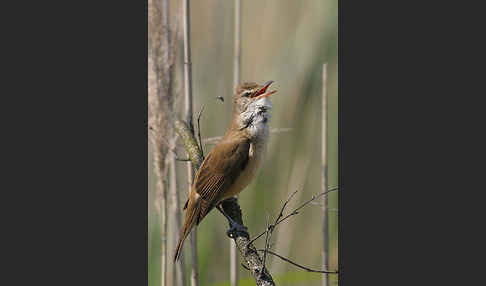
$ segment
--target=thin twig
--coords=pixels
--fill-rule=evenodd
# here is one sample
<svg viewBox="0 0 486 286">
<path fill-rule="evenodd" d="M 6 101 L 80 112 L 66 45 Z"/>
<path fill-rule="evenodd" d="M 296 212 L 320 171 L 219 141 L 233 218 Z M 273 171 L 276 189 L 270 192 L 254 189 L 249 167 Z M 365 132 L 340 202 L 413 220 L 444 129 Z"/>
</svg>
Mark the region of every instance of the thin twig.
<svg viewBox="0 0 486 286">
<path fill-rule="evenodd" d="M 337 274 L 340 272 L 336 271 L 316 270 L 303 266 L 294 262 L 289 259 L 282 256 L 270 250 L 260 249 L 258 249 L 258 251 L 268 253 L 273 255 L 293 265 L 305 270 L 309 272 L 321 273 L 330 274 Z"/>
<path fill-rule="evenodd" d="M 338 190 L 338 187 L 334 187 L 325 192 L 323 192 L 317 195 L 313 195 L 311 199 L 305 202 L 289 214 L 282 219 L 277 222 L 277 224 L 279 224 L 288 218 L 299 213 L 298 211 L 304 207 L 311 202 L 320 197 L 331 192 Z"/>
<path fill-rule="evenodd" d="M 201 153 L 204 161 L 204 151 L 202 143 L 201 136 L 200 120 L 202 113 L 204 109 L 205 105 L 203 104 L 198 114 L 197 120 L 198 128 L 198 132 L 199 144 L 201 151 Z"/>
<path fill-rule="evenodd" d="M 279 214 L 275 220 L 276 221 L 272 224 L 269 223 L 269 216 L 267 213 L 267 223 L 265 242 L 265 248 L 267 251 L 270 247 L 270 245 L 271 237 L 276 226 L 279 220 L 283 215 L 283 213 L 286 207 L 289 202 L 297 192 L 299 190 L 295 190 L 284 203 L 281 209 Z M 264 255 L 263 266 L 266 267 L 266 257 L 267 255 L 265 251 Z"/>
<path fill-rule="evenodd" d="M 323 208 L 324 206 L 322 203 L 314 202 L 309 203 L 312 205 L 319 206 Z M 329 209 L 328 207 L 327 211 L 330 212 L 338 212 L 338 209 Z"/>
<path fill-rule="evenodd" d="M 311 199 L 305 202 L 297 208 L 287 215 L 281 219 L 278 219 L 274 224 L 269 226 L 265 231 L 261 233 L 250 241 L 250 243 L 252 243 L 263 235 L 271 229 L 275 228 L 276 226 L 290 217 L 299 213 L 298 211 L 304 207 L 311 202 L 320 197 L 331 192 L 338 190 L 338 187 L 330 188 L 327 192 L 323 192 L 317 195 L 313 195 Z M 295 192 L 291 195 L 292 198 L 295 193 Z M 287 204 L 284 204 L 284 208 L 285 206 Z M 283 210 L 280 211 L 283 212 Z"/>
<path fill-rule="evenodd" d="M 285 209 L 290 200 L 291 200 L 298 191 L 299 190 L 297 190 L 293 192 L 286 201 L 283 205 L 279 214 L 279 215 L 275 221 L 274 225 L 276 225 L 279 219 L 283 216 L 283 212 Z"/>
<path fill-rule="evenodd" d="M 271 232 L 273 231 L 268 232 L 267 230 L 265 240 L 265 249 L 264 253 L 263 262 L 262 274 L 263 276 L 264 270 L 266 267 L 266 260 L 267 254 L 266 250 L 268 250 L 269 234 L 273 233 Z M 269 221 L 269 216 L 267 213 L 267 229 L 268 229 L 270 224 Z"/>
</svg>

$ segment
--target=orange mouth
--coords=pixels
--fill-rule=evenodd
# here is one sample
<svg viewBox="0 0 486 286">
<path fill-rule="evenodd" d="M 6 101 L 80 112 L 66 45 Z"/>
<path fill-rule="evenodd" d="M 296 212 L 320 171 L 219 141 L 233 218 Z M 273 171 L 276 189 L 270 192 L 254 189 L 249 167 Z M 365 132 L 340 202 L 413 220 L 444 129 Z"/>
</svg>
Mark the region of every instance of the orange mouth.
<svg viewBox="0 0 486 286">
<path fill-rule="evenodd" d="M 268 92 L 265 91 L 269 88 L 268 87 L 275 81 L 270 81 L 266 82 L 260 89 L 251 96 L 251 98 L 259 99 L 261 98 L 265 98 L 277 92 L 276 90 L 272 90 Z"/>
</svg>

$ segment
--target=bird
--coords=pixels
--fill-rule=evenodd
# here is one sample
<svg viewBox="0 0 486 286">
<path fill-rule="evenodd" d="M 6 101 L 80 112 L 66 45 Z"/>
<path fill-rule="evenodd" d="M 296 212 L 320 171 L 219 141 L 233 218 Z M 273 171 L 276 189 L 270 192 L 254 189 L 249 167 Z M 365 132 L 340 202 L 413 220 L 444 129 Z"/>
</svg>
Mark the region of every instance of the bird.
<svg viewBox="0 0 486 286">
<path fill-rule="evenodd" d="M 261 166 L 266 149 L 269 135 L 269 122 L 271 114 L 272 105 L 268 97 L 276 92 L 276 90 L 266 91 L 274 81 L 268 81 L 262 85 L 252 82 L 245 82 L 238 85 L 235 90 L 232 118 L 228 129 L 223 137 L 204 159 L 194 178 L 189 196 L 183 208 L 186 212 L 183 226 L 180 232 L 180 237 L 174 255 L 174 263 L 178 260 L 185 240 L 193 228 L 198 225 L 213 208 L 217 208 L 228 220 L 232 229 L 240 230 L 245 227 L 235 222 L 222 210 L 220 203 L 225 200 L 237 195 L 252 181 Z"/>
</svg>

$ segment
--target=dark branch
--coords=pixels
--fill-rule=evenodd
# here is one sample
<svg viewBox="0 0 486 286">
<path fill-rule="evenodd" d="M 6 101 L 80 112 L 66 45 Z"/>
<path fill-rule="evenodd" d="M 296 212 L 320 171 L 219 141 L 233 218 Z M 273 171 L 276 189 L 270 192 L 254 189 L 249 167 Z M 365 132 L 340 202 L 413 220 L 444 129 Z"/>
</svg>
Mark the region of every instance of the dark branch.
<svg viewBox="0 0 486 286">
<path fill-rule="evenodd" d="M 321 273 L 328 274 L 338 274 L 338 271 L 333 271 L 319 270 L 315 270 L 301 265 L 294 262 L 289 259 L 282 256 L 274 252 L 267 249 L 259 249 L 258 251 L 262 252 L 266 252 L 275 256 L 295 266 L 305 270 L 309 272 Z"/>
<path fill-rule="evenodd" d="M 182 142 L 195 170 L 198 170 L 203 161 L 202 152 L 199 147 L 193 133 L 188 125 L 184 121 L 177 119 L 174 123 L 174 127 L 177 133 L 180 137 Z"/>
<path fill-rule="evenodd" d="M 264 265 L 255 247 L 250 241 L 249 234 L 246 232 L 236 232 L 233 238 L 241 256 L 250 272 L 255 280 L 257 286 L 275 286 L 275 284 L 272 277 Z M 242 225 L 243 225 L 241 210 L 238 204 L 237 199 L 233 197 L 222 202 L 221 205 L 226 214 L 228 214 L 233 220 Z"/>
</svg>

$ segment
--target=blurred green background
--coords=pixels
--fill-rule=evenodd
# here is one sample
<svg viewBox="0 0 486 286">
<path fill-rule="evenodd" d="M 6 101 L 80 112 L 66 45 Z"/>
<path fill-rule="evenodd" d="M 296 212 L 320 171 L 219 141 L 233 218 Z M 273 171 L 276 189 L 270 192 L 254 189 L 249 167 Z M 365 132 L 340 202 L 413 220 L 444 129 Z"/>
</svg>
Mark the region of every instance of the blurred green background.
<svg viewBox="0 0 486 286">
<path fill-rule="evenodd" d="M 272 88 L 279 91 L 271 99 L 274 107 L 270 124 L 271 128 L 293 128 L 292 132 L 271 134 L 266 159 L 258 176 L 239 196 L 244 221 L 252 237 L 265 229 L 267 214 L 274 219 L 290 193 L 299 190 L 289 206 L 289 210 L 321 191 L 321 166 L 322 64 L 328 62 L 327 92 L 328 96 L 328 187 L 337 186 L 338 180 L 337 101 L 337 0 L 243 0 L 241 16 L 242 22 L 242 41 L 241 80 L 262 83 L 268 80 L 275 80 Z M 201 120 L 201 133 L 203 138 L 223 135 L 229 124 L 232 109 L 233 75 L 234 2 L 226 0 L 191 1 L 191 44 L 193 75 L 194 112 L 197 113 L 203 103 L 205 107 Z M 271 242 L 274 251 L 296 262 L 315 269 L 321 269 L 322 233 L 322 206 L 315 204 L 306 207 L 297 215 L 277 227 Z M 214 210 L 200 223 L 198 230 L 200 286 L 218 286 L 229 285 L 229 240 L 226 236 L 227 222 L 222 215 Z M 160 221 L 154 210 L 154 179 L 151 147 L 149 143 L 148 166 L 148 265 L 150 286 L 160 285 Z M 269 255 L 267 266 L 278 285 L 320 285 L 322 274 L 308 273 Z M 338 262 L 337 248 L 338 192 L 329 193 L 330 269 L 337 269 Z M 186 201 L 188 188 L 185 178 L 185 163 L 178 162 L 178 184 L 181 205 Z M 248 271 L 239 266 L 240 285 L 255 285 Z M 170 1 L 172 18 L 179 10 L 179 1 Z M 188 252 L 190 243 L 186 243 L 184 248 L 187 268 L 189 267 Z M 330 275 L 331 286 L 337 284 L 336 275 Z M 263 248 L 264 238 L 256 242 L 257 248 Z M 214 145 L 205 145 L 204 149 L 206 155 Z M 175 245 L 168 244 L 168 250 L 171 255 Z M 216 96 L 224 96 L 225 102 L 216 100 Z M 180 148 L 179 154 L 184 154 Z"/>
</svg>

